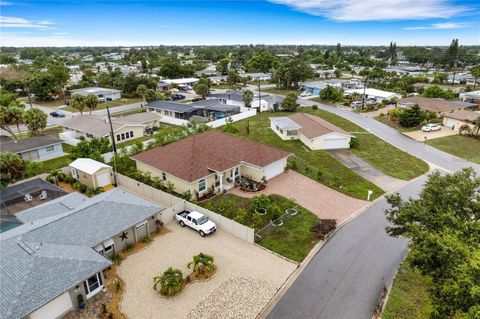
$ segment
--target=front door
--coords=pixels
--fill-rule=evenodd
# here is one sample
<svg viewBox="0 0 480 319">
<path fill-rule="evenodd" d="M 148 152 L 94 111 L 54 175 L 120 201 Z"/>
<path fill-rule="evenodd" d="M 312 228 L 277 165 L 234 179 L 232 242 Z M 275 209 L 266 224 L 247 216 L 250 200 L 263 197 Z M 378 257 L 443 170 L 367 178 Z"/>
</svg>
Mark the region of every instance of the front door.
<svg viewBox="0 0 480 319">
<path fill-rule="evenodd" d="M 101 290 L 103 289 L 103 284 L 101 278 L 100 273 L 98 273 L 89 278 L 84 282 L 84 286 L 86 294 L 87 299 L 91 298 L 92 297 Z"/>
</svg>

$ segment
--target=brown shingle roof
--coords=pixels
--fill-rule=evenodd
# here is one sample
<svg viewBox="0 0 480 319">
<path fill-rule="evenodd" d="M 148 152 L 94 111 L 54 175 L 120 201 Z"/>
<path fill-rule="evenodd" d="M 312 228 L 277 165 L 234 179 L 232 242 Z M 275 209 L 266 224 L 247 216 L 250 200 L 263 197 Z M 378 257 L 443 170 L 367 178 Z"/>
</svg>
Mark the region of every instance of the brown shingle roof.
<svg viewBox="0 0 480 319">
<path fill-rule="evenodd" d="M 265 145 L 247 140 L 243 140 L 217 131 L 208 131 L 203 133 L 189 137 L 171 144 L 162 147 L 158 147 L 134 156 L 133 159 L 140 162 L 177 177 L 190 182 L 197 180 L 211 174 L 214 171 L 222 172 L 235 166 L 243 162 L 257 166 L 263 167 L 276 161 L 291 155 L 291 153 Z"/>
<path fill-rule="evenodd" d="M 335 132 L 347 135 L 351 135 L 349 133 L 336 126 L 325 120 L 317 116 L 312 115 L 305 113 L 297 113 L 288 117 L 300 126 L 301 126 L 300 132 L 304 135 L 309 138 L 313 138 Z"/>
<path fill-rule="evenodd" d="M 428 98 L 420 96 L 412 96 L 414 97 L 409 97 L 398 100 L 399 103 L 410 103 L 419 105 L 420 109 L 424 110 L 429 110 L 437 112 L 444 112 L 453 110 L 458 109 L 462 109 L 470 105 L 456 101 L 451 101 L 440 99 L 432 98 Z"/>
<path fill-rule="evenodd" d="M 445 117 L 456 119 L 461 121 L 470 122 L 474 122 L 478 119 L 480 118 L 480 113 L 472 112 L 474 111 L 461 110 L 457 110 L 450 112 L 441 114 Z"/>
</svg>

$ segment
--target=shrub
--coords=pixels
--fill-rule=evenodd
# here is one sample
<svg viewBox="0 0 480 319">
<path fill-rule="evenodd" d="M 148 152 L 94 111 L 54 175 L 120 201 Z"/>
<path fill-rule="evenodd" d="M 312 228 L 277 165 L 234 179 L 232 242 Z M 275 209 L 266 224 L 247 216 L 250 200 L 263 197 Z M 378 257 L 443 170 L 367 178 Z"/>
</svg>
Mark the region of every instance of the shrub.
<svg viewBox="0 0 480 319">
<path fill-rule="evenodd" d="M 121 283 L 120 281 L 116 281 L 115 284 L 115 289 L 116 293 L 119 293 L 121 291 L 122 287 Z"/>
<path fill-rule="evenodd" d="M 87 186 L 83 184 L 79 183 L 79 188 L 78 188 L 81 193 L 86 193 L 88 189 L 88 186 Z"/>
<path fill-rule="evenodd" d="M 336 226 L 336 221 L 332 219 L 323 219 L 325 220 L 320 220 L 316 225 L 311 228 L 311 232 L 316 239 L 320 240 L 324 240 L 326 235 L 327 235 L 334 230 L 335 230 Z"/>
<path fill-rule="evenodd" d="M 149 236 L 148 235 L 146 236 L 142 239 L 142 242 L 147 243 L 153 242 L 152 241 L 153 239 Z"/>
<path fill-rule="evenodd" d="M 258 211 L 261 209 L 267 209 L 271 202 L 269 197 L 267 195 L 261 194 L 263 195 L 259 195 L 252 198 L 250 205 L 250 209 L 253 211 Z"/>
<path fill-rule="evenodd" d="M 83 294 L 78 294 L 77 297 L 77 301 L 79 305 L 84 303 L 85 299 L 84 301 L 84 297 Z"/>
<path fill-rule="evenodd" d="M 120 265 L 121 263 L 124 259 L 123 255 L 115 252 L 114 253 L 111 257 L 111 259 L 115 264 Z"/>
<path fill-rule="evenodd" d="M 126 246 L 125 250 L 128 251 L 132 250 L 134 248 L 134 244 L 132 243 L 127 243 Z"/>
<path fill-rule="evenodd" d="M 180 292 L 183 288 L 183 274 L 179 269 L 175 269 L 170 267 L 161 275 L 153 278 L 154 282 L 153 289 L 156 290 L 159 283 L 160 285 L 160 293 L 167 296 L 172 296 Z"/>
<path fill-rule="evenodd" d="M 237 223 L 243 224 L 245 221 L 247 214 L 247 212 L 243 209 L 239 208 L 241 209 L 238 209 L 236 216 L 234 217 L 234 221 L 239 222 Z"/>
<path fill-rule="evenodd" d="M 312 108 L 314 110 L 318 110 L 318 105 L 313 105 Z"/>
<path fill-rule="evenodd" d="M 359 142 L 358 138 L 354 137 L 352 137 L 350 141 L 350 147 L 353 148 L 357 148 L 359 146 Z"/>
</svg>

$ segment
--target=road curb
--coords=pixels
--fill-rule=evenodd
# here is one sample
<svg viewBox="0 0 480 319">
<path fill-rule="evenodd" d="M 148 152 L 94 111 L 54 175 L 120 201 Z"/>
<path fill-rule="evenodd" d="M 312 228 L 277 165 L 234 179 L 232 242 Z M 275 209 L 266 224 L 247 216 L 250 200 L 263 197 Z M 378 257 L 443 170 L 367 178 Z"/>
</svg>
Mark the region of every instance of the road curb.
<svg viewBox="0 0 480 319">
<path fill-rule="evenodd" d="M 281 286 L 276 293 L 264 307 L 260 313 L 256 317 L 256 319 L 265 319 L 279 301 L 303 271 L 313 258 L 320 250 L 336 233 L 338 231 L 349 222 L 356 218 L 368 209 L 373 206 L 388 195 L 394 194 L 396 192 L 400 189 L 425 177 L 429 172 L 416 177 L 405 184 L 390 191 L 377 198 L 358 210 L 348 218 L 338 224 L 335 230 L 327 236 L 326 240 L 318 242 L 305 258 L 298 266 Z"/>
</svg>

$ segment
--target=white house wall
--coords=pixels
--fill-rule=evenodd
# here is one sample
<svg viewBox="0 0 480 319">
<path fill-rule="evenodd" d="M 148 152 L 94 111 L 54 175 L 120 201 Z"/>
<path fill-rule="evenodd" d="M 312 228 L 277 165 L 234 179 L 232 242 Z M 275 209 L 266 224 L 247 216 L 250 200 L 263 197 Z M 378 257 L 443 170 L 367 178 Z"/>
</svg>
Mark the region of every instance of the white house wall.
<svg viewBox="0 0 480 319">
<path fill-rule="evenodd" d="M 69 292 L 67 291 L 51 301 L 40 308 L 36 310 L 29 315 L 29 319 L 55 319 L 60 317 L 74 307 L 71 300 Z"/>
</svg>

